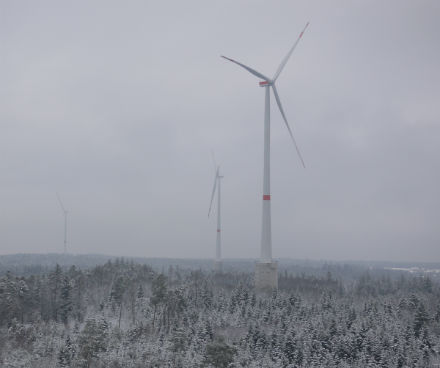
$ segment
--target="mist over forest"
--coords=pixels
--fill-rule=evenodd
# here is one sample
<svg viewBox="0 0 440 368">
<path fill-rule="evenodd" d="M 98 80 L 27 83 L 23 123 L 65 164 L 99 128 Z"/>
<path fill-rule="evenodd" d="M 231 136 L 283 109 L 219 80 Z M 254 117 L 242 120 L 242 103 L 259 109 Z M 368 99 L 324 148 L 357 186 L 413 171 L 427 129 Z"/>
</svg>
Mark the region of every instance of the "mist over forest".
<svg viewBox="0 0 440 368">
<path fill-rule="evenodd" d="M 0 368 L 440 368 L 440 103 L 440 0 L 222 1 L 0 0 Z"/>
<path fill-rule="evenodd" d="M 253 283 L 253 260 L 227 261 L 223 272 L 212 272 L 212 260 L 194 260 L 136 260 L 101 256 L 37 255 L 0 256 L 0 362 L 2 367 L 183 367 L 433 367 L 440 363 L 440 281 L 432 268 L 406 268 L 401 264 L 394 270 L 379 264 L 374 267 L 363 262 L 339 263 L 280 260 L 279 289 L 270 293 L 256 293 Z"/>
</svg>

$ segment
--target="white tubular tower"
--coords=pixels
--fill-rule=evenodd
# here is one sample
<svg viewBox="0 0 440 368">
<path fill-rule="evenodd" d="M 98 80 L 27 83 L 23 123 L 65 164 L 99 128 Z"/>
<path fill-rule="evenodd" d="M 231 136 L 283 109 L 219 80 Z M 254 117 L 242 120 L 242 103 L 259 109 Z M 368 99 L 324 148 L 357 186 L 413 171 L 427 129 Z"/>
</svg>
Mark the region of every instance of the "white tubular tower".
<svg viewBox="0 0 440 368">
<path fill-rule="evenodd" d="M 265 105 L 264 128 L 264 156 L 263 179 L 263 195 L 262 218 L 261 246 L 260 261 L 262 263 L 272 263 L 272 252 L 271 229 L 271 209 L 270 198 L 271 200 L 270 191 L 270 92 L 269 85 L 265 85 Z"/>
<path fill-rule="evenodd" d="M 65 208 L 58 193 L 56 193 L 60 206 L 64 216 L 64 254 L 68 253 L 67 252 L 67 224 L 68 212 Z"/>
<path fill-rule="evenodd" d="M 64 252 L 66 255 L 67 251 L 67 220 L 68 212 L 66 211 L 64 215 L 64 246 Z"/>
<path fill-rule="evenodd" d="M 224 56 L 222 57 L 238 65 L 257 77 L 263 80 L 258 85 L 265 88 L 265 106 L 264 129 L 264 154 L 263 177 L 263 202 L 262 215 L 261 246 L 260 261 L 256 263 L 255 284 L 256 288 L 263 291 L 276 289 L 278 286 L 277 267 L 277 263 L 272 260 L 271 221 L 271 204 L 270 181 L 270 88 L 272 88 L 278 107 L 290 136 L 292 140 L 302 165 L 305 167 L 300 151 L 297 145 L 281 104 L 281 102 L 276 88 L 275 83 L 304 33 L 309 23 L 307 23 L 294 44 L 282 61 L 272 79 L 267 77 L 261 73 L 239 62 Z"/>
<path fill-rule="evenodd" d="M 219 265 L 221 270 L 221 181 L 222 177 L 217 177 L 218 182 L 217 211 L 217 226 L 216 247 L 216 257 L 215 261 L 217 265 Z"/>
<path fill-rule="evenodd" d="M 214 184 L 212 192 L 210 205 L 208 213 L 209 218 L 216 189 L 217 191 L 217 222 L 216 243 L 216 248 L 214 264 L 214 268 L 216 272 L 222 272 L 222 266 L 221 243 L 221 179 L 224 177 L 220 175 L 220 166 L 217 166 L 214 161 L 215 169 L 216 169 L 215 174 Z"/>
</svg>

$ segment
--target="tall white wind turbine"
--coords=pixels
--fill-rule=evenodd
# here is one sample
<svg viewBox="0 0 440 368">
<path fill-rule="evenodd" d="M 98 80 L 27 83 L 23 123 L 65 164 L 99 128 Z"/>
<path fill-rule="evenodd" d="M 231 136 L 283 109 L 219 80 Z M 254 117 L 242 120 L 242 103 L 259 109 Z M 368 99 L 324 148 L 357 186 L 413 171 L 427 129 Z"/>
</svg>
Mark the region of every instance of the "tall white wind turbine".
<svg viewBox="0 0 440 368">
<path fill-rule="evenodd" d="M 275 83 L 300 40 L 309 24 L 307 23 L 298 38 L 281 63 L 272 79 L 267 77 L 259 72 L 239 62 L 224 56 L 222 57 L 242 67 L 252 74 L 263 80 L 259 83 L 260 87 L 265 87 L 265 107 L 264 130 L 264 157 L 263 180 L 263 202 L 262 219 L 261 248 L 260 261 L 257 265 L 255 279 L 256 287 L 262 289 L 273 288 L 277 288 L 278 283 L 277 274 L 277 263 L 272 261 L 271 223 L 270 188 L 270 87 L 272 89 L 279 109 L 302 165 L 305 167 L 305 165 L 299 149 L 287 120 L 276 88 Z"/>
<path fill-rule="evenodd" d="M 64 216 L 64 251 L 65 255 L 67 251 L 67 222 L 68 212 L 65 208 L 62 202 L 58 193 L 56 193 L 57 197 L 59 203 Z"/>
<path fill-rule="evenodd" d="M 214 163 L 215 175 L 214 182 L 208 214 L 208 218 L 209 218 L 211 211 L 214 198 L 217 189 L 217 225 L 216 246 L 215 267 L 216 271 L 221 271 L 222 267 L 221 244 L 221 179 L 224 177 L 220 175 L 220 166 L 217 166 L 214 159 Z"/>
</svg>

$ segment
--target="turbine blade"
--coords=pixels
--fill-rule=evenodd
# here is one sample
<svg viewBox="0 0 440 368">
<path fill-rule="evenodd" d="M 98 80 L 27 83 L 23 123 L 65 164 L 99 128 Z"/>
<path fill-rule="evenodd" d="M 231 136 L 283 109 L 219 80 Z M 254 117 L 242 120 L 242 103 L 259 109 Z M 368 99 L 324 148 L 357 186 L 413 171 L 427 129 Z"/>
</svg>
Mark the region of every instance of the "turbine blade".
<svg viewBox="0 0 440 368">
<path fill-rule="evenodd" d="M 234 63 L 242 67 L 248 71 L 252 74 L 260 78 L 269 82 L 270 82 L 270 79 L 257 71 L 241 63 L 227 57 L 223 56 L 221 56 L 221 57 Z"/>
<path fill-rule="evenodd" d="M 286 118 L 284 111 L 282 107 L 280 99 L 275 86 L 273 83 L 272 86 L 276 101 L 280 111 L 290 135 L 293 142 L 298 155 L 301 161 L 303 167 L 305 168 L 304 160 L 303 159 L 298 146 L 294 137 L 291 129 Z"/>
<path fill-rule="evenodd" d="M 57 191 L 56 194 L 56 195 L 59 202 L 61 208 L 64 213 L 65 213 L 67 212 L 64 207 L 59 195 Z"/>
<path fill-rule="evenodd" d="M 215 158 L 215 156 L 213 150 L 211 150 L 211 155 L 214 167 L 214 171 L 218 170 L 217 169 L 217 164 Z"/>
<path fill-rule="evenodd" d="M 214 183 L 210 204 L 208 213 L 208 217 L 209 217 L 212 206 L 213 201 L 215 193 L 217 182 L 218 175 L 219 171 L 219 166 L 216 171 Z"/>
<path fill-rule="evenodd" d="M 302 38 L 303 34 L 308 26 L 309 24 L 309 22 L 308 22 L 301 33 L 300 34 L 298 38 L 281 63 L 276 72 L 273 78 L 274 83 L 275 82 L 279 76 L 286 64 L 297 45 L 301 38 Z"/>
</svg>

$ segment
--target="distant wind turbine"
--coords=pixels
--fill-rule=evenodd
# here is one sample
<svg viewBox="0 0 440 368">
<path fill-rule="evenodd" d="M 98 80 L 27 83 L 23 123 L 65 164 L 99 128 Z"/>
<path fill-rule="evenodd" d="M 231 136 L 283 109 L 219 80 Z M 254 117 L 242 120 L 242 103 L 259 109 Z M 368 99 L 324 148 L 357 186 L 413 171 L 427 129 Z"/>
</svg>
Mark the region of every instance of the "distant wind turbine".
<svg viewBox="0 0 440 368">
<path fill-rule="evenodd" d="M 65 255 L 67 251 L 67 222 L 68 212 L 65 208 L 62 202 L 58 193 L 56 193 L 60 206 L 64 216 L 64 251 Z"/>
<path fill-rule="evenodd" d="M 224 177 L 220 175 L 220 167 L 216 164 L 214 156 L 213 156 L 215 175 L 214 183 L 211 198 L 208 214 L 208 219 L 210 215 L 214 197 L 217 188 L 217 229 L 216 244 L 216 248 L 215 267 L 216 271 L 221 271 L 222 267 L 221 248 L 221 179 Z"/>
<path fill-rule="evenodd" d="M 222 57 L 242 67 L 252 74 L 263 80 L 259 83 L 260 87 L 265 87 L 265 107 L 264 130 L 264 158 L 263 181 L 263 202 L 262 221 L 261 244 L 261 254 L 260 261 L 257 265 L 255 282 L 257 288 L 265 289 L 266 288 L 277 288 L 278 283 L 277 274 L 277 264 L 272 261 L 271 227 L 270 184 L 270 87 L 272 88 L 277 104 L 302 165 L 305 168 L 304 161 L 287 120 L 276 88 L 275 83 L 304 33 L 309 24 L 308 22 L 294 44 L 280 64 L 273 78 L 271 79 L 257 71 L 239 62 L 224 56 Z"/>
</svg>

